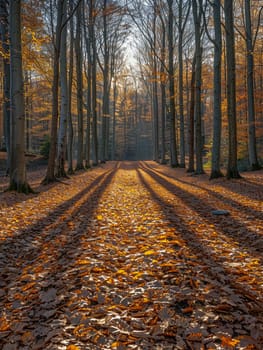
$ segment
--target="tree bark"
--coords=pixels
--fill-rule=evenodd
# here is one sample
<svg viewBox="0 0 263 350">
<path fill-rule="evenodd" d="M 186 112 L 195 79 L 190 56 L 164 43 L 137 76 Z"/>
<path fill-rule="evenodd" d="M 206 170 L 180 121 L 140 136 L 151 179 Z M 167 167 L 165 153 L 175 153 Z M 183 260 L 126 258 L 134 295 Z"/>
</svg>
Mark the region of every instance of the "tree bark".
<svg viewBox="0 0 263 350">
<path fill-rule="evenodd" d="M 73 166 L 73 133 L 72 112 L 72 94 L 73 74 L 74 52 L 74 29 L 73 16 L 70 20 L 70 39 L 69 60 L 69 68 L 68 89 L 68 102 L 67 123 L 67 145 L 68 167 L 68 171 L 67 169 L 68 174 L 72 174 L 74 173 Z M 70 6 L 71 12 L 73 7 L 71 2 Z"/>
<path fill-rule="evenodd" d="M 24 89 L 22 65 L 21 29 L 21 0 L 12 0 L 10 3 L 10 60 L 11 90 L 10 88 L 11 96 L 11 141 L 12 139 L 11 147 L 10 170 L 10 181 L 9 190 L 26 193 L 32 192 L 32 190 L 27 182 L 26 175 L 25 150 L 25 112 Z"/>
<path fill-rule="evenodd" d="M 221 67 L 222 45 L 221 20 L 220 10 L 221 6 L 220 0 L 214 0 L 213 7 L 214 31 L 215 35 L 214 42 L 214 96 L 213 122 L 213 135 L 212 158 L 212 166 L 211 170 L 210 179 L 218 178 L 223 176 L 223 175 L 220 169 L 220 165 L 221 131 L 222 118 L 221 105 Z"/>
<path fill-rule="evenodd" d="M 153 5 L 153 13 L 154 11 L 153 18 L 153 40 L 152 55 L 153 65 L 152 88 L 153 94 L 152 92 L 153 104 L 153 131 L 154 153 L 154 160 L 157 161 L 159 160 L 159 108 L 158 93 L 157 72 L 157 67 L 156 46 L 156 24 L 157 16 L 156 9 L 157 3 L 156 5 L 156 0 L 154 0 Z"/>
<path fill-rule="evenodd" d="M 57 140 L 58 118 L 58 105 L 59 83 L 59 68 L 60 46 L 61 38 L 62 16 L 63 12 L 62 10 L 63 0 L 59 0 L 58 2 L 56 31 L 54 47 L 53 68 L 52 94 L 52 116 L 51 121 L 50 142 L 50 146 L 48 162 L 47 170 L 46 175 L 43 181 L 43 184 L 48 184 L 48 183 L 56 181 L 55 172 L 55 165 L 57 146 Z"/>
<path fill-rule="evenodd" d="M 173 8 L 173 0 L 167 0 L 168 6 L 168 58 L 169 64 L 168 62 L 169 80 L 169 106 L 170 128 L 170 163 L 171 167 L 179 167 L 177 152 L 177 141 L 175 127 L 176 127 L 175 122 L 176 117 L 175 102 L 175 92 L 174 69 L 174 34 L 173 36 L 174 29 L 173 23 L 174 19 Z"/>
<path fill-rule="evenodd" d="M 192 65 L 192 72 L 190 86 L 190 101 L 189 116 L 188 135 L 189 155 L 189 159 L 187 172 L 193 172 L 195 171 L 194 152 L 194 121 L 195 101 L 195 84 L 196 76 L 195 78 L 196 73 L 195 68 L 196 70 L 196 56 L 195 53 L 193 58 Z"/>
<path fill-rule="evenodd" d="M 247 62 L 247 91 L 248 113 L 248 145 L 249 161 L 251 170 L 259 170 L 261 167 L 258 161 L 256 142 L 255 112 L 254 89 L 254 61 L 253 52 L 254 50 L 252 41 L 251 18 L 251 11 L 250 9 L 251 5 L 250 0 L 245 0 L 245 16 L 246 38 Z"/>
<path fill-rule="evenodd" d="M 183 44 L 184 26 L 185 28 L 183 21 L 183 1 L 181 0 L 178 3 L 178 49 L 179 77 L 178 81 L 179 93 L 179 109 L 180 131 L 180 167 L 185 168 L 185 132 L 184 111 L 184 100 L 183 93 L 184 89 L 183 76 Z"/>
<path fill-rule="evenodd" d="M 166 145 L 165 139 L 166 121 L 166 78 L 167 80 L 164 63 L 165 65 L 166 51 L 166 26 L 162 16 L 160 14 L 160 18 L 162 26 L 162 32 L 161 34 L 162 38 L 161 43 L 162 41 L 161 54 L 160 79 L 161 99 L 161 125 L 160 146 L 160 163 L 165 165 L 166 161 L 165 159 Z"/>
<path fill-rule="evenodd" d="M 95 29 L 95 25 L 94 4 L 93 0 L 87 0 L 89 4 L 89 36 L 91 41 L 92 65 L 92 128 L 93 150 L 93 165 L 96 166 L 98 165 L 98 144 L 97 123 L 97 77 L 96 79 L 97 71 L 97 51 L 96 46 Z"/>
<path fill-rule="evenodd" d="M 60 90 L 61 94 L 60 119 L 60 123 L 58 141 L 58 145 L 56 167 L 56 177 L 67 177 L 65 167 L 66 145 L 67 116 L 68 112 L 68 93 L 67 70 L 67 26 L 65 25 L 62 31 L 61 38 L 61 46 L 60 65 L 61 69 L 60 70 L 60 80 L 61 88 Z M 63 8 L 63 12 L 62 17 L 64 23 L 67 17 L 67 10 L 66 1 L 64 1 Z"/>
<path fill-rule="evenodd" d="M 3 111 L 4 133 L 4 139 L 7 153 L 6 172 L 8 176 L 10 169 L 10 62 L 9 57 L 10 53 L 9 40 L 8 17 L 7 2 L 6 0 L 0 0 L 0 36 L 2 45 L 2 49 L 4 54 L 3 61 L 3 72 L 4 70 L 3 79 L 3 83 L 4 93 L 3 100 L 4 98 L 3 107 Z"/>
<path fill-rule="evenodd" d="M 227 174 L 227 178 L 240 178 L 237 165 L 237 136 L 236 113 L 236 83 L 235 60 L 234 21 L 233 18 L 233 0 L 224 0 L 225 25 L 226 35 L 226 52 L 227 74 L 227 103 L 228 125 L 228 131 L 229 135 L 228 142 L 228 159 Z"/>
<path fill-rule="evenodd" d="M 75 44 L 76 64 L 77 88 L 77 127 L 78 131 L 77 142 L 77 159 L 76 170 L 80 170 L 84 169 L 83 158 L 83 100 L 83 84 L 82 69 L 83 67 L 81 37 L 82 37 L 81 32 L 81 19 L 82 21 L 81 7 L 79 6 L 76 13 L 77 17 L 76 32 Z"/>
<path fill-rule="evenodd" d="M 196 0 L 192 0 L 193 15 L 194 19 L 195 31 L 195 50 L 196 58 L 195 93 L 195 145 L 196 163 L 196 167 L 195 174 L 203 174 L 204 172 L 203 168 L 202 153 L 203 146 L 202 135 L 202 123 L 201 100 L 201 95 L 202 73 L 202 58 L 201 35 L 201 11 L 200 7 L 201 5 L 199 0 L 199 8 Z"/>
</svg>

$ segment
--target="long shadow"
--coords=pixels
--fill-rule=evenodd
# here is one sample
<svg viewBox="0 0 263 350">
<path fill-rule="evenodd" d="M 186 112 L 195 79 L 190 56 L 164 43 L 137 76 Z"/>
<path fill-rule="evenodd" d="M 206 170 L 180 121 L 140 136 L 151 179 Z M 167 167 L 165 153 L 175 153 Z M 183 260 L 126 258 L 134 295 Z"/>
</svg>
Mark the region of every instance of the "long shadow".
<svg viewBox="0 0 263 350">
<path fill-rule="evenodd" d="M 248 212 L 252 215 L 259 219 L 263 220 L 263 216 L 262 212 L 250 207 L 240 203 L 231 198 L 225 196 L 209 189 L 205 187 L 198 185 L 194 183 L 189 183 L 186 181 L 176 178 L 172 178 L 176 181 L 186 185 L 201 189 L 209 194 L 225 203 L 226 203 L 246 213 Z M 148 169 L 153 172 L 159 175 L 168 179 L 172 179 L 170 177 L 164 173 L 157 170 L 153 170 L 147 165 L 142 165 L 144 166 L 140 166 L 144 169 Z M 230 191 L 233 192 L 233 189 Z"/>
<path fill-rule="evenodd" d="M 8 188 L 8 184 L 3 190 L 2 192 L 0 189 L 0 200 L 2 204 L 7 205 L 9 206 L 18 204 L 22 202 L 24 202 L 30 199 L 38 196 L 42 193 L 49 191 L 52 188 L 54 188 L 63 182 L 64 184 L 68 184 L 64 181 L 60 181 L 62 182 L 55 182 L 44 186 L 40 185 L 32 188 L 35 192 L 36 193 L 24 194 L 20 193 L 18 197 L 15 192 L 9 192 L 5 190 Z M 8 203 L 5 203 L 6 199 L 6 195 L 10 194 L 10 196 L 8 196 Z"/>
<path fill-rule="evenodd" d="M 15 266 L 19 266 L 19 270 L 26 269 L 31 267 L 40 267 L 40 271 L 39 276 L 34 276 L 33 270 L 30 275 L 35 284 L 32 288 L 25 289 L 24 285 L 25 281 L 21 281 L 21 274 L 11 274 L 12 280 L 8 280 L 8 284 L 13 286 L 12 290 L 12 294 L 6 295 L 7 299 L 1 298 L 1 306 L 10 305 L 10 299 L 14 303 L 19 303 L 19 295 L 23 294 L 24 299 L 27 297 L 22 306 L 24 307 L 12 310 L 9 306 L 9 314 L 10 322 L 19 322 L 19 319 L 25 323 L 23 331 L 25 332 L 29 330 L 35 334 L 35 344 L 39 343 L 40 348 L 45 348 L 45 344 L 41 345 L 41 341 L 45 340 L 45 335 L 41 335 L 41 327 L 49 328 L 50 332 L 54 331 L 52 322 L 56 321 L 59 322 L 59 317 L 62 312 L 63 305 L 66 305 L 70 298 L 70 291 L 80 285 L 80 279 L 77 272 L 75 280 L 68 280 L 63 278 L 71 268 L 78 251 L 81 251 L 81 240 L 83 236 L 87 231 L 92 216 L 97 207 L 102 195 L 111 182 L 116 172 L 116 168 L 102 175 L 79 194 L 55 211 L 61 215 L 68 207 L 73 205 L 94 187 L 93 196 L 88 196 L 82 204 L 76 207 L 67 219 L 67 221 L 80 219 L 77 226 L 72 231 L 69 227 L 65 230 L 65 222 L 63 221 L 57 224 L 52 229 L 48 229 L 46 224 L 42 225 L 35 225 L 22 233 L 23 237 L 29 235 L 28 239 L 32 239 L 46 229 L 48 230 L 45 239 L 45 246 L 43 252 L 42 246 L 36 249 L 33 245 L 29 250 L 28 246 L 23 250 L 23 241 L 21 241 L 21 250 L 19 253 L 19 261 L 17 256 L 6 254 L 5 264 L 10 267 Z M 53 291 L 58 287 L 54 301 L 47 293 L 47 298 L 41 299 L 41 294 L 48 292 L 49 288 Z M 57 333 L 62 332 L 62 326 L 57 326 Z M 7 249 L 15 242 L 8 242 L 5 248 Z M 46 254 L 46 259 L 43 259 L 43 254 Z M 20 240 L 21 236 L 15 238 Z M 66 236 L 64 232 L 68 232 Z M 36 261 L 40 257 L 40 261 Z"/>
<path fill-rule="evenodd" d="M 20 193 L 18 197 L 15 192 L 8 192 L 7 190 L 9 182 L 5 184 L 0 184 L 0 200 L 2 204 L 6 205 L 6 202 L 5 204 L 7 193 L 11 194 L 8 197 L 8 206 L 17 204 L 23 202 L 27 201 L 28 199 L 33 198 L 38 196 L 42 193 L 44 193 L 48 191 L 52 188 L 54 188 L 62 183 L 65 185 L 69 185 L 70 186 L 67 181 L 68 179 L 63 179 L 63 178 L 56 181 L 54 182 L 46 185 L 42 185 L 41 183 L 36 186 L 33 186 L 33 191 L 34 189 L 35 193 L 25 194 Z M 73 178 L 74 178 L 81 175 L 80 171 L 75 173 L 71 175 L 70 175 L 69 179 Z M 42 176 L 38 176 L 38 180 L 42 180 L 45 174 L 40 175 Z M 36 178 L 35 176 L 33 181 L 29 181 L 31 187 L 34 180 L 35 182 Z M 31 174 L 33 177 L 32 173 Z"/>
<path fill-rule="evenodd" d="M 259 198 L 259 192 L 263 193 L 263 185 L 259 183 L 254 182 L 244 177 L 243 179 L 239 179 L 238 181 L 221 181 L 218 185 L 234 193 L 238 193 L 239 194 L 244 195 L 252 199 L 258 200 Z M 155 167 L 152 166 L 144 162 L 144 166 L 161 174 L 165 176 L 167 176 L 164 172 L 160 171 L 157 166 Z M 246 188 L 246 192 L 244 194 L 243 188 Z M 172 177 L 177 180 L 179 179 L 174 177 Z"/>
<path fill-rule="evenodd" d="M 185 240 L 189 248 L 195 253 L 198 258 L 200 262 L 200 266 L 205 265 L 207 267 L 206 271 L 207 275 L 212 277 L 216 286 L 218 286 L 217 282 L 221 282 L 223 286 L 227 283 L 231 288 L 236 293 L 244 297 L 243 294 L 240 294 L 240 286 L 233 279 L 233 275 L 229 273 L 225 267 L 221 263 L 221 262 L 214 259 L 214 254 L 211 248 L 204 246 L 204 242 L 198 238 L 195 232 L 190 226 L 185 224 L 181 217 L 177 215 L 174 206 L 170 203 L 166 201 L 155 191 L 153 189 L 138 169 L 138 175 L 142 184 L 148 191 L 155 202 L 159 203 L 161 209 L 165 217 L 170 226 L 176 229 L 176 232 L 178 232 L 183 240 Z M 211 268 L 211 264 L 216 267 L 218 273 L 214 274 Z M 257 295 L 258 301 L 261 305 L 263 309 L 263 299 Z M 172 217 L 169 215 L 167 215 L 167 208 L 173 214 Z M 252 289 L 250 292 L 254 295 Z M 154 178 L 150 173 L 149 175 Z M 163 184 L 161 185 L 166 188 Z M 144 169 L 145 173 L 147 173 Z"/>
<path fill-rule="evenodd" d="M 260 258 L 261 262 L 263 261 L 262 252 L 258 246 L 253 247 L 253 242 L 256 239 L 262 239 L 262 235 L 250 230 L 247 227 L 245 235 L 239 233 L 238 230 L 243 231 L 243 227 L 241 222 L 239 222 L 230 216 L 225 217 L 224 221 L 211 213 L 215 208 L 212 207 L 207 203 L 202 202 L 198 197 L 180 188 L 164 179 L 163 177 L 157 174 L 153 171 L 146 168 L 141 169 L 147 173 L 162 186 L 167 190 L 174 195 L 178 197 L 187 204 L 187 206 L 191 208 L 200 215 L 206 220 L 216 225 L 216 227 L 220 229 L 222 233 L 231 238 L 235 238 L 239 245 L 249 251 L 254 255 Z M 195 205 L 196 202 L 199 205 Z"/>
<path fill-rule="evenodd" d="M 229 183 L 225 181 L 224 182 L 220 182 L 220 186 L 227 188 L 230 191 L 234 193 L 236 192 L 242 195 L 245 192 L 241 189 L 246 187 L 246 193 L 244 194 L 252 199 L 254 199 L 259 200 L 259 195 L 258 197 L 259 192 L 263 193 L 263 186 L 260 184 L 252 181 L 246 178 L 242 179 L 240 180 L 242 181 L 234 182 L 232 181 Z"/>
<path fill-rule="evenodd" d="M 38 221 L 32 225 L 20 231 L 15 235 L 11 237 L 8 237 L 6 241 L 1 242 L 0 246 L 1 250 L 6 249 L 11 249 L 18 240 L 28 239 L 29 234 L 32 239 L 36 236 L 53 222 L 67 210 L 78 201 L 88 193 L 97 187 L 101 182 L 100 186 L 110 178 L 112 177 L 116 170 L 117 169 L 113 169 L 105 172 L 99 176 L 91 183 L 84 189 L 69 200 L 64 202 L 60 205 L 53 211 L 44 218 L 42 218 Z M 24 252 L 20 251 L 20 255 Z"/>
</svg>

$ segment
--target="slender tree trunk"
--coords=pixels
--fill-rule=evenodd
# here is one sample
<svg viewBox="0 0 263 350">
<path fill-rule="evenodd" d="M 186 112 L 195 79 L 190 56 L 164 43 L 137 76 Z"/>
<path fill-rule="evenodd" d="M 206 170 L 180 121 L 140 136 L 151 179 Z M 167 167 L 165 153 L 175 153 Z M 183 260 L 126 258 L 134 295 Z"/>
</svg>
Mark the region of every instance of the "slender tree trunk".
<svg viewBox="0 0 263 350">
<path fill-rule="evenodd" d="M 153 6 L 154 6 L 153 30 L 153 48 L 152 52 L 153 66 L 153 78 L 152 76 L 153 82 L 153 128 L 154 150 L 154 160 L 158 162 L 159 156 L 159 108 L 158 93 L 157 72 L 157 58 L 155 53 L 156 51 L 156 22 L 157 18 L 156 7 L 156 0 L 154 0 Z"/>
<path fill-rule="evenodd" d="M 117 94 L 117 81 L 115 77 L 114 81 L 113 92 L 113 116 L 112 133 L 112 160 L 115 160 L 116 154 L 116 112 Z"/>
<path fill-rule="evenodd" d="M 178 23 L 179 28 L 178 29 L 178 36 L 179 34 L 178 43 L 178 50 L 179 72 L 179 79 L 178 83 L 179 87 L 179 108 L 180 128 L 180 167 L 185 168 L 185 136 L 184 115 L 184 111 L 183 84 L 183 35 L 184 31 L 183 26 L 183 21 L 182 10 L 183 2 L 184 1 L 180 0 L 178 6 L 179 6 Z"/>
<path fill-rule="evenodd" d="M 48 162 L 47 170 L 46 175 L 43 181 L 44 184 L 48 184 L 48 183 L 56 181 L 55 172 L 55 164 L 57 145 L 57 140 L 58 118 L 58 105 L 59 83 L 59 68 L 60 46 L 61 38 L 62 16 L 63 12 L 62 10 L 63 0 L 59 0 L 58 3 L 57 13 L 56 36 L 54 46 L 53 71 L 52 94 L 52 114 L 51 125 L 50 142 L 50 146 Z"/>
<path fill-rule="evenodd" d="M 110 79 L 109 75 L 110 71 L 109 61 L 110 57 L 109 58 L 108 35 L 107 11 L 107 0 L 103 0 L 103 32 L 104 56 L 103 79 L 103 94 L 102 117 L 102 138 L 101 142 L 102 146 L 101 162 L 106 162 L 108 154 L 108 133 L 107 133 L 109 118 L 109 105 L 110 83 Z"/>
<path fill-rule="evenodd" d="M 9 190 L 14 190 L 18 192 L 28 193 L 32 191 L 27 181 L 26 176 L 25 147 L 25 112 L 24 89 L 22 70 L 22 58 L 21 35 L 21 0 L 12 0 L 10 3 L 10 55 L 11 71 L 10 69 L 11 83 L 11 141 L 12 139 L 11 148 L 10 175 L 10 183 Z"/>
<path fill-rule="evenodd" d="M 85 166 L 87 169 L 91 167 L 90 161 L 91 145 L 91 108 L 92 102 L 91 104 L 92 93 L 91 88 L 92 90 L 92 84 L 91 79 L 92 79 L 91 52 L 91 43 L 87 33 L 86 26 L 84 26 L 84 31 L 86 47 L 87 55 L 87 72 L 86 76 L 87 82 L 87 116 L 86 114 L 87 121 L 86 132 L 85 153 Z"/>
<path fill-rule="evenodd" d="M 98 145 L 97 122 L 97 76 L 96 78 L 97 72 L 97 55 L 96 40 L 94 31 L 95 29 L 94 4 L 93 0 L 88 0 L 89 4 L 90 4 L 89 13 L 89 36 L 91 41 L 92 61 L 92 129 L 93 151 L 93 165 L 96 166 L 98 165 Z"/>
<path fill-rule="evenodd" d="M 174 18 L 173 9 L 173 0 L 167 0 L 169 10 L 168 17 L 168 58 L 169 64 L 168 62 L 169 68 L 168 67 L 169 75 L 169 106 L 170 128 L 170 163 L 171 167 L 178 167 L 177 144 L 175 128 L 176 111 L 175 108 L 175 92 L 174 69 L 174 34 L 173 36 L 174 29 L 173 22 Z"/>
<path fill-rule="evenodd" d="M 226 35 L 226 52 L 227 74 L 227 112 L 228 116 L 229 142 L 228 160 L 227 173 L 227 178 L 240 178 L 237 165 L 237 136 L 236 113 L 236 88 L 235 55 L 234 29 L 233 12 L 233 0 L 224 0 L 225 25 Z"/>
<path fill-rule="evenodd" d="M 60 123 L 58 141 L 57 160 L 56 168 L 57 166 L 56 173 L 56 177 L 67 177 L 65 169 L 66 144 L 67 119 L 68 109 L 68 93 L 67 70 L 67 26 L 65 25 L 62 31 L 61 40 L 61 46 L 60 65 L 61 69 L 60 70 L 60 81 L 61 87 L 60 91 L 61 91 Z M 64 1 L 63 6 L 63 14 L 62 16 L 63 22 L 66 21 L 67 15 L 67 10 L 66 1 Z"/>
<path fill-rule="evenodd" d="M 203 146 L 202 137 L 202 123 L 201 100 L 201 93 L 202 71 L 202 58 L 201 35 L 201 11 L 200 7 L 201 5 L 199 2 L 199 9 L 196 0 L 192 0 L 193 15 L 194 19 L 195 29 L 195 44 L 196 62 L 195 97 L 195 143 L 196 165 L 196 169 L 195 174 L 203 174 L 204 172 L 203 168 L 202 153 Z"/>
<path fill-rule="evenodd" d="M 196 66 L 196 55 L 195 53 L 193 58 L 192 65 L 192 73 L 190 87 L 190 100 L 189 117 L 188 134 L 189 154 L 189 159 L 187 172 L 194 172 L 195 170 L 194 155 L 194 124 L 195 104 L 195 90 L 196 70 L 195 72 Z"/>
<path fill-rule="evenodd" d="M 214 43 L 214 99 L 213 122 L 213 135 L 212 158 L 212 167 L 210 177 L 210 179 L 218 178 L 223 176 L 223 175 L 220 169 L 220 165 L 221 131 L 221 121 L 222 117 L 221 106 L 221 67 L 222 45 L 221 20 L 220 9 L 221 7 L 220 0 L 214 0 L 213 7 L 214 30 L 215 34 Z"/>
<path fill-rule="evenodd" d="M 160 16 L 161 21 L 162 25 L 162 46 L 161 57 L 160 78 L 161 100 L 161 129 L 160 156 L 161 154 L 160 162 L 161 164 L 165 164 L 166 160 L 165 159 L 165 140 L 166 118 L 166 77 L 165 68 L 164 63 L 165 65 L 166 51 L 166 34 L 165 23 L 162 17 Z"/>
<path fill-rule="evenodd" d="M 246 42 L 247 56 L 247 90 L 248 112 L 248 147 L 249 159 L 251 170 L 259 170 L 261 167 L 258 161 L 257 153 L 256 140 L 255 114 L 254 88 L 254 61 L 253 52 L 254 50 L 252 41 L 251 18 L 251 13 L 250 9 L 251 5 L 250 0 L 246 0 L 245 3 Z"/>
<path fill-rule="evenodd" d="M 0 38 L 2 45 L 3 55 L 4 53 L 3 62 L 3 86 L 4 90 L 3 99 L 3 109 L 4 131 L 4 137 L 5 145 L 7 153 L 6 174 L 9 174 L 10 166 L 10 62 L 9 57 L 10 53 L 9 40 L 8 17 L 7 2 L 6 0 L 0 0 Z"/>
<path fill-rule="evenodd" d="M 24 74 L 25 97 L 25 122 L 26 128 L 25 126 L 26 132 L 26 152 L 30 152 L 32 149 L 32 99 L 29 98 L 29 92 L 31 84 L 31 74 L 26 70 Z"/>
<path fill-rule="evenodd" d="M 82 39 L 81 30 L 81 21 L 82 17 L 80 5 L 77 10 L 77 16 L 76 33 L 75 44 L 76 64 L 77 86 L 77 104 L 78 124 L 77 122 L 78 127 L 78 131 L 77 154 L 77 159 L 76 170 L 80 170 L 84 169 L 83 158 L 83 101 L 83 83 L 82 70 L 83 66 L 82 61 L 82 47 L 81 43 Z"/>
<path fill-rule="evenodd" d="M 72 112 L 72 96 L 73 74 L 74 52 L 74 29 L 73 16 L 70 20 L 70 39 L 69 60 L 69 64 L 68 93 L 68 101 L 67 122 L 67 147 L 68 167 L 68 171 L 67 169 L 68 174 L 72 174 L 74 173 L 73 166 L 73 133 Z M 70 9 L 72 13 L 72 7 L 73 9 L 72 3 L 70 3 Z"/>
</svg>

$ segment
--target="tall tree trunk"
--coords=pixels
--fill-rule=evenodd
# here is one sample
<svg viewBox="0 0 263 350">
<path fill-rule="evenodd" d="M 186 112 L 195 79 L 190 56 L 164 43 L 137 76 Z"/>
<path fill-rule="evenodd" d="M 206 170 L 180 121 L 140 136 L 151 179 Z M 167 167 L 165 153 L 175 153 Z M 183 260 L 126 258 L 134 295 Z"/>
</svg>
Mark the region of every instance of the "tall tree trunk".
<svg viewBox="0 0 263 350">
<path fill-rule="evenodd" d="M 167 0 L 169 12 L 168 15 L 168 58 L 169 64 L 168 62 L 169 80 L 169 106 L 170 128 L 170 163 L 171 167 L 178 167 L 177 144 L 175 128 L 176 111 L 175 108 L 175 92 L 174 69 L 174 37 L 173 33 L 174 31 L 174 27 L 173 0 Z"/>
<path fill-rule="evenodd" d="M 214 42 L 214 98 L 213 121 L 213 135 L 212 158 L 212 166 L 211 170 L 210 179 L 218 178 L 223 176 L 223 175 L 220 169 L 220 165 L 221 131 L 221 121 L 222 117 L 221 106 L 221 67 L 222 45 L 221 20 L 220 9 L 221 7 L 220 0 L 214 0 L 213 7 L 214 31 L 215 35 Z"/>
<path fill-rule="evenodd" d="M 94 0 L 88 0 L 90 6 L 89 9 L 89 36 L 91 41 L 92 63 L 92 129 L 93 151 L 93 165 L 96 166 L 98 165 L 98 144 L 97 121 L 97 76 L 96 78 L 97 72 L 97 53 L 95 33 L 95 17 Z"/>
<path fill-rule="evenodd" d="M 251 170 L 259 170 L 261 167 L 258 161 L 257 153 L 256 140 L 255 115 L 254 87 L 254 62 L 253 51 L 254 51 L 252 39 L 251 20 L 251 11 L 250 9 L 251 5 L 250 0 L 245 0 L 245 16 L 246 38 L 247 60 L 247 90 L 248 112 L 248 145 L 249 161 Z"/>
<path fill-rule="evenodd" d="M 108 35 L 107 10 L 107 0 L 103 0 L 103 34 L 104 54 L 103 81 L 103 94 L 102 117 L 102 136 L 101 145 L 102 143 L 101 161 L 104 162 L 108 159 L 108 134 L 109 114 L 109 105 L 110 97 L 109 99 L 110 91 L 110 66 L 109 62 L 110 58 L 109 56 Z"/>
<path fill-rule="evenodd" d="M 161 100 L 161 124 L 160 151 L 161 159 L 160 157 L 160 162 L 161 164 L 165 164 L 166 160 L 165 159 L 165 149 L 166 145 L 165 140 L 166 118 L 166 74 L 165 69 L 166 47 L 166 28 L 165 23 L 161 15 L 160 18 L 162 25 L 162 34 L 161 32 L 162 40 L 161 57 L 160 78 Z"/>
<path fill-rule="evenodd" d="M 158 93 L 157 72 L 157 67 L 156 46 L 156 25 L 157 15 L 156 10 L 157 3 L 156 5 L 156 0 L 154 0 L 153 6 L 154 6 L 153 30 L 153 46 L 152 50 L 153 68 L 153 78 L 152 76 L 153 84 L 152 82 L 153 86 L 152 85 L 153 91 L 153 129 L 154 149 L 154 160 L 158 162 L 159 156 L 159 110 Z"/>
<path fill-rule="evenodd" d="M 86 129 L 85 152 L 85 168 L 90 168 L 91 164 L 90 165 L 91 145 L 91 110 L 92 102 L 91 104 L 92 93 L 91 88 L 92 90 L 92 83 L 91 78 L 92 80 L 91 50 L 91 42 L 86 29 L 86 26 L 84 26 L 84 30 L 85 40 L 87 55 L 87 71 L 86 75 L 87 83 L 87 109 L 86 118 L 87 122 Z"/>
<path fill-rule="evenodd" d="M 192 65 L 192 71 L 190 87 L 190 100 L 189 117 L 188 134 L 189 154 L 189 159 L 187 172 L 193 172 L 195 171 L 194 152 L 194 124 L 195 104 L 195 90 L 196 70 L 196 55 L 195 53 L 193 58 Z"/>
<path fill-rule="evenodd" d="M 76 33 L 75 44 L 76 64 L 77 86 L 77 107 L 78 123 L 77 121 L 78 129 L 77 154 L 77 159 L 76 170 L 84 169 L 83 158 L 83 91 L 82 62 L 82 48 L 81 41 L 82 43 L 81 26 L 81 21 L 82 17 L 80 5 L 77 10 L 77 16 Z"/>
<path fill-rule="evenodd" d="M 229 142 L 227 174 L 227 178 L 240 178 L 237 165 L 237 136 L 236 113 L 236 88 L 235 55 L 235 41 L 234 32 L 233 9 L 233 0 L 224 0 L 225 25 L 226 35 L 226 52 L 227 74 L 227 104 L 228 124 Z"/>
<path fill-rule="evenodd" d="M 201 35 L 201 1 L 199 0 L 199 7 L 196 0 L 192 0 L 193 15 L 194 19 L 195 31 L 195 44 L 196 62 L 195 97 L 195 142 L 196 164 L 196 169 L 195 173 L 200 174 L 204 173 L 203 167 L 202 154 L 203 145 L 202 136 L 202 123 L 201 100 L 201 93 L 202 71 L 202 58 Z"/>
<path fill-rule="evenodd" d="M 183 86 L 184 88 L 183 79 L 183 37 L 185 24 L 184 26 L 183 21 L 183 2 L 184 1 L 180 0 L 178 4 L 178 11 L 179 9 L 178 18 L 178 50 L 179 72 L 179 78 L 178 82 L 179 90 L 179 108 L 180 130 L 180 167 L 185 167 L 185 133 L 184 112 L 184 105 L 183 90 L 184 92 Z"/>
<path fill-rule="evenodd" d="M 14 190 L 18 192 L 28 193 L 32 191 L 27 181 L 26 176 L 25 151 L 25 113 L 24 88 L 22 70 L 22 58 L 21 35 L 21 0 L 12 0 L 10 3 L 10 60 L 11 68 L 10 72 L 11 78 L 11 90 L 10 88 L 11 96 L 11 150 L 10 173 L 10 183 L 9 190 Z"/>
<path fill-rule="evenodd" d="M 26 132 L 25 130 L 26 136 L 26 152 L 30 152 L 32 149 L 32 99 L 29 98 L 29 91 L 31 84 L 31 73 L 26 70 L 24 74 L 25 97 L 25 122 L 26 128 L 25 126 Z"/>
<path fill-rule="evenodd" d="M 113 116 L 112 133 L 112 154 L 111 159 L 114 160 L 115 160 L 116 154 L 116 113 L 117 95 L 117 82 L 116 78 L 114 78 L 113 91 Z"/>
<path fill-rule="evenodd" d="M 68 93 L 67 70 L 67 26 L 65 25 L 62 31 L 61 40 L 61 46 L 60 65 L 61 69 L 60 70 L 60 82 L 61 86 L 60 93 L 61 91 L 60 122 L 59 133 L 58 140 L 57 161 L 56 168 L 57 166 L 56 173 L 56 177 L 66 177 L 65 165 L 66 147 L 66 137 L 67 125 L 68 103 Z M 63 8 L 63 13 L 62 17 L 64 23 L 67 17 L 67 3 L 68 2 L 64 1 Z"/>
<path fill-rule="evenodd" d="M 68 89 L 68 102 L 67 123 L 67 146 L 68 168 L 68 174 L 72 174 L 74 173 L 73 166 L 73 132 L 72 111 L 72 96 L 73 74 L 74 52 L 74 28 L 73 17 L 71 17 L 70 22 L 70 39 L 69 60 L 69 68 Z M 73 6 L 71 2 L 70 4 L 70 9 L 72 13 Z"/>
<path fill-rule="evenodd" d="M 51 123 L 50 142 L 50 146 L 48 162 L 47 170 L 46 175 L 43 181 L 44 184 L 47 184 L 56 180 L 55 173 L 55 163 L 57 147 L 57 140 L 58 118 L 58 105 L 59 83 L 59 68 L 60 46 L 61 38 L 62 16 L 63 12 L 62 9 L 64 0 L 58 0 L 57 15 L 57 19 L 55 39 L 54 47 L 53 68 L 52 94 L 52 116 Z"/>
<path fill-rule="evenodd" d="M 7 1 L 5 0 L 0 0 L 0 37 L 2 45 L 3 55 L 4 53 L 3 62 L 3 72 L 4 70 L 3 79 L 3 86 L 4 90 L 3 99 L 3 109 L 4 131 L 4 137 L 5 145 L 7 153 L 6 174 L 9 174 L 10 166 L 10 63 L 9 56 L 10 54 L 9 39 L 8 18 Z"/>
</svg>

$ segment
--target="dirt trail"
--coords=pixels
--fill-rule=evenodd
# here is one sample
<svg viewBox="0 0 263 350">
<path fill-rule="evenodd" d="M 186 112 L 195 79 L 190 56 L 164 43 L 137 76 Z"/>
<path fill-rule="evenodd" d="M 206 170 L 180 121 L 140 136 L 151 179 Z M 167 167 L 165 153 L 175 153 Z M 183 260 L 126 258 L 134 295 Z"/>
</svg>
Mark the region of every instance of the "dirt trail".
<svg viewBox="0 0 263 350">
<path fill-rule="evenodd" d="M 1 209 L 0 290 L 0 348 L 5 350 L 48 349 L 74 350 L 81 349 L 139 349 L 143 350 L 152 349 L 263 349 L 263 319 L 262 208 L 262 187 L 252 179 L 244 189 L 226 185 L 223 181 L 210 184 L 205 179 L 197 180 L 184 176 L 152 162 L 112 162 L 105 166 L 80 175 L 25 200 Z M 212 211 L 219 208 L 228 210 L 231 215 L 220 217 L 213 215 Z M 250 189 L 254 186 L 257 190 L 258 198 L 252 198 L 254 192 Z"/>
</svg>

